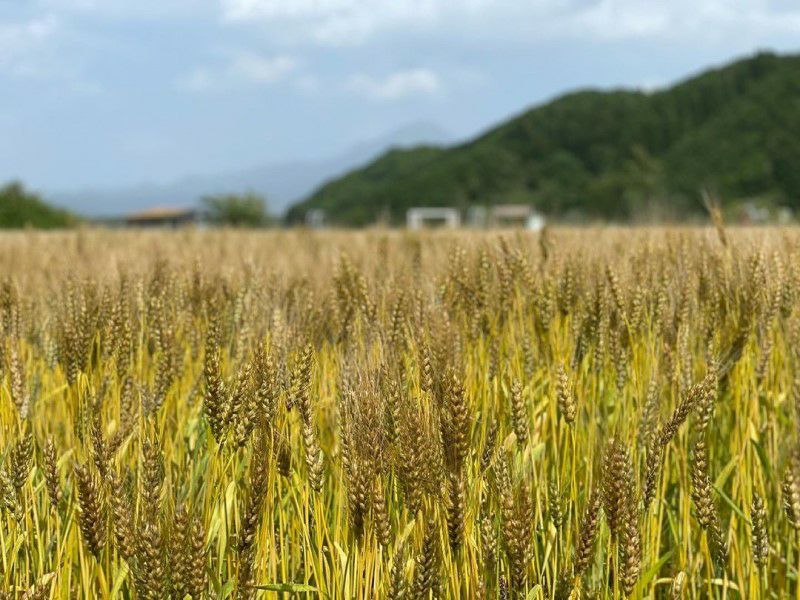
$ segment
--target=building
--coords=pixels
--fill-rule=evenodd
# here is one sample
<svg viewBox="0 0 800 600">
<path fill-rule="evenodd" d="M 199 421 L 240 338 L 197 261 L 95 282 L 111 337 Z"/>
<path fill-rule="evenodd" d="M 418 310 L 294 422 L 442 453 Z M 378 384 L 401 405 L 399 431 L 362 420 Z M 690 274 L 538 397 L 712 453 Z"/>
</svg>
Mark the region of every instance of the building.
<svg viewBox="0 0 800 600">
<path fill-rule="evenodd" d="M 149 227 L 172 228 L 200 223 L 200 213 L 197 209 L 189 208 L 163 206 L 161 207 L 155 207 L 127 215 L 124 219 L 125 225 L 131 227 Z"/>
<path fill-rule="evenodd" d="M 314 208 L 306 212 L 305 217 L 305 223 L 307 227 L 317 229 L 325 227 L 326 223 L 326 214 L 324 209 Z"/>
<path fill-rule="evenodd" d="M 461 224 L 461 216 L 459 211 L 455 208 L 441 207 L 414 207 L 407 211 L 406 219 L 407 227 L 413 230 L 418 230 L 425 226 L 442 226 L 448 228 L 458 228 Z"/>
<path fill-rule="evenodd" d="M 489 225 L 493 227 L 523 227 L 530 230 L 537 231 L 541 230 L 545 224 L 544 217 L 535 210 L 532 206 L 523 204 L 504 204 L 492 206 L 489 213 Z"/>
</svg>

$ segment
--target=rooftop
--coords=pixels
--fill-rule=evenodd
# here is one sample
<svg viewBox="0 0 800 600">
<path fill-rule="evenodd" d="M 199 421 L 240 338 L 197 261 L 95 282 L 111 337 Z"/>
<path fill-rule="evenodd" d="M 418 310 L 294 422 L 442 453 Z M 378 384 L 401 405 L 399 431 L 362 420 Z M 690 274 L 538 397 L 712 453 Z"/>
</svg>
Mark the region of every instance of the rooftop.
<svg viewBox="0 0 800 600">
<path fill-rule="evenodd" d="M 126 220 L 131 221 L 145 221 L 161 219 L 187 218 L 195 215 L 197 211 L 195 208 L 187 207 L 159 206 L 126 215 Z"/>
</svg>

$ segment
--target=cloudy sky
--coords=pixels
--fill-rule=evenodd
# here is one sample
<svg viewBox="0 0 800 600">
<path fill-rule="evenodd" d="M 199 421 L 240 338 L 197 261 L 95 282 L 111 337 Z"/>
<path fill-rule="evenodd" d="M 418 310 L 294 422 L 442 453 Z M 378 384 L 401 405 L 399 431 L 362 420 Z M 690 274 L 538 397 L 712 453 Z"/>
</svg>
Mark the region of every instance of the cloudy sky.
<svg viewBox="0 0 800 600">
<path fill-rule="evenodd" d="M 163 182 L 192 173 L 220 172 L 279 160 L 325 156 L 413 122 L 430 122 L 458 137 L 468 136 L 526 107 L 578 87 L 634 86 L 652 89 L 702 69 L 762 49 L 800 51 L 800 3 L 790 0 L 231 0 L 0 0 L 0 181 L 17 177 L 36 188 L 46 190 L 147 181 Z"/>
</svg>

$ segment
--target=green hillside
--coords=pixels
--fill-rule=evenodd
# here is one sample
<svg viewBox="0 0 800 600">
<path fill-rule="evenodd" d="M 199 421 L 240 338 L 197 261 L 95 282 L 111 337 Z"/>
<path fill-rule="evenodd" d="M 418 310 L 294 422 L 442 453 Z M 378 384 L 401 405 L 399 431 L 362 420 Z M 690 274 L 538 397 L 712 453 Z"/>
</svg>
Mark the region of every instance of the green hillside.
<svg viewBox="0 0 800 600">
<path fill-rule="evenodd" d="M 0 187 L 0 228 L 18 228 L 29 227 L 46 229 L 67 227 L 76 224 L 76 218 L 66 211 L 50 206 L 35 194 L 25 190 L 21 184 L 13 182 Z"/>
<path fill-rule="evenodd" d="M 464 208 L 472 204 L 531 203 L 549 215 L 621 219 L 659 217 L 682 218 L 700 210 L 699 196 L 703 188 L 711 189 L 727 202 L 756 197 L 764 203 L 800 208 L 800 56 L 780 56 L 764 53 L 703 74 L 653 94 L 640 91 L 579 91 L 529 110 L 468 143 L 448 148 L 425 147 L 390 151 L 372 163 L 327 184 L 289 211 L 288 220 L 298 222 L 309 208 L 324 208 L 332 222 L 361 226 L 387 213 L 395 223 L 402 220 L 408 206 L 454 206 Z"/>
</svg>

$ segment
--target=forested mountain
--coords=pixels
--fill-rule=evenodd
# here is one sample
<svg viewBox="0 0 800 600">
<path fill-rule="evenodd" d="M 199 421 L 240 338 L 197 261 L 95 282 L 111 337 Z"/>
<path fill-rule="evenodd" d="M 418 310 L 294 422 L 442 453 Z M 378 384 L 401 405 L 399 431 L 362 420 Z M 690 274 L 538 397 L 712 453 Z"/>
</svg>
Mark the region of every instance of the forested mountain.
<svg viewBox="0 0 800 600">
<path fill-rule="evenodd" d="M 724 203 L 756 198 L 765 203 L 800 208 L 800 57 L 763 53 L 705 73 L 654 93 L 636 90 L 578 91 L 531 109 L 467 143 L 448 147 L 427 146 L 388 152 L 371 163 L 325 185 L 289 211 L 289 221 L 299 221 L 309 208 L 324 208 L 332 222 L 348 225 L 363 225 L 385 214 L 398 223 L 410 206 L 452 206 L 465 208 L 472 204 L 531 203 L 548 215 L 621 220 L 654 217 L 683 218 L 702 209 L 698 198 L 704 188 L 714 191 Z"/>
</svg>

